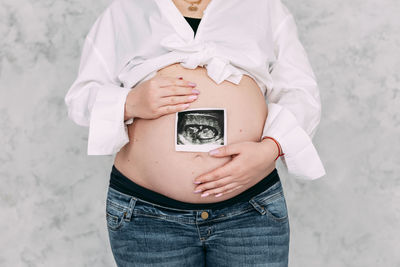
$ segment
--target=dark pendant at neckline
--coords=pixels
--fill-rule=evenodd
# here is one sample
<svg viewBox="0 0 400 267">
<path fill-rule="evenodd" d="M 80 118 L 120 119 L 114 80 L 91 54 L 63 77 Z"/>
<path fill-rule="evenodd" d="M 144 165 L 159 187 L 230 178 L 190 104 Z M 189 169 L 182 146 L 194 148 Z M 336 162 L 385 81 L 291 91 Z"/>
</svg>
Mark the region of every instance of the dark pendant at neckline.
<svg viewBox="0 0 400 267">
<path fill-rule="evenodd" d="M 193 30 L 194 32 L 194 34 L 195 36 L 199 25 L 202 18 L 196 18 L 188 17 L 184 16 L 184 17 Z"/>
</svg>

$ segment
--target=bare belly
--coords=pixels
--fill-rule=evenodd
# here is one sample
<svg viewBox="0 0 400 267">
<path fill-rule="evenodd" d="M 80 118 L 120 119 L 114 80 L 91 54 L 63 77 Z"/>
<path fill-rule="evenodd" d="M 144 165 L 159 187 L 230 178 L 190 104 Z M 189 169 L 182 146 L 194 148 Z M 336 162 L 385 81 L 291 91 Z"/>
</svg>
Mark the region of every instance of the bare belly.
<svg viewBox="0 0 400 267">
<path fill-rule="evenodd" d="M 195 186 L 192 181 L 197 177 L 221 166 L 233 159 L 229 156 L 221 158 L 210 157 L 207 152 L 197 152 L 175 151 L 175 119 L 176 113 L 162 116 L 153 120 L 135 118 L 134 122 L 128 128 L 130 142 L 119 151 L 115 159 L 115 167 L 134 182 L 144 187 L 174 199 L 191 203 L 209 203 L 221 201 L 232 197 L 244 191 L 260 181 L 263 177 L 256 178 L 253 183 L 244 186 L 232 192 L 224 194 L 216 199 L 213 195 L 201 198 L 199 193 L 193 193 Z M 257 84 L 251 77 L 244 75 L 239 85 L 226 81 L 218 85 L 207 75 L 205 68 L 199 67 L 194 70 L 184 68 L 177 63 L 159 70 L 156 75 L 175 77 L 181 76 L 185 79 L 196 83 L 200 93 L 198 98 L 187 108 L 202 108 L 206 107 L 219 108 L 225 108 L 227 115 L 227 140 L 228 144 L 246 141 L 259 142 L 268 112 L 266 103 L 261 91 Z"/>
</svg>

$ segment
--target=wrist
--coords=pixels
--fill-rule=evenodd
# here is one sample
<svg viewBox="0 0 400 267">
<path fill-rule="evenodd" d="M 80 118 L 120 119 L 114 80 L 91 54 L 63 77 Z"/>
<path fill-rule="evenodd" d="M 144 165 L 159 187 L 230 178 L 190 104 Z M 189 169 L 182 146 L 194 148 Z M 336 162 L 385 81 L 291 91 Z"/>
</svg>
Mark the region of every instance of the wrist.
<svg viewBox="0 0 400 267">
<path fill-rule="evenodd" d="M 133 99 L 133 90 L 131 90 L 127 95 L 124 107 L 124 121 L 126 121 L 134 117 L 135 117 L 133 110 L 133 103 L 132 105 Z"/>
<path fill-rule="evenodd" d="M 276 157 L 275 156 L 275 161 L 281 156 L 285 155 L 284 154 L 282 150 L 282 148 L 277 140 L 273 138 L 268 136 L 264 136 L 261 141 L 261 143 L 268 144 L 266 145 L 270 146 L 269 151 L 271 150 L 271 147 L 273 147 L 274 154 Z"/>
<path fill-rule="evenodd" d="M 128 121 L 130 119 L 134 117 L 130 115 L 129 114 L 127 110 L 127 106 L 125 103 L 124 118 L 124 122 Z"/>
</svg>

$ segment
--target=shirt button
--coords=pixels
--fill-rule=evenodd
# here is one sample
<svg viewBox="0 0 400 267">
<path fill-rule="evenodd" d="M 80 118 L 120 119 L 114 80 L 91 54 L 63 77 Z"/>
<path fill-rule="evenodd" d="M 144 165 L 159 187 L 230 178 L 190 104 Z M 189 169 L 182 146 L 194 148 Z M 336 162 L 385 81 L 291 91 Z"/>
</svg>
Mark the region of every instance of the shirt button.
<svg viewBox="0 0 400 267">
<path fill-rule="evenodd" d="M 207 219 L 208 217 L 208 212 L 204 211 L 201 213 L 202 220 L 203 219 Z"/>
</svg>

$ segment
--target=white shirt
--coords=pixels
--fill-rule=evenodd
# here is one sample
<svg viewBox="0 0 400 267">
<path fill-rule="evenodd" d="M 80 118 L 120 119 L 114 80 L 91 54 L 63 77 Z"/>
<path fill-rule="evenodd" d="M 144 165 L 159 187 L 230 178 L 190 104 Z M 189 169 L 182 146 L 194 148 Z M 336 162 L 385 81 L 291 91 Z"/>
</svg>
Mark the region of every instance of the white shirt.
<svg viewBox="0 0 400 267">
<path fill-rule="evenodd" d="M 289 173 L 300 179 L 316 179 L 325 175 L 325 169 L 313 144 L 312 139 L 320 122 L 321 108 L 319 89 L 313 72 L 304 49 L 298 38 L 297 29 L 293 16 L 279 0 L 212 0 L 205 9 L 195 37 L 191 27 L 171 0 L 114 0 L 97 19 L 87 35 L 83 47 L 78 76 L 70 88 L 65 98 L 69 117 L 77 124 L 89 127 L 88 155 L 108 155 L 115 154 L 129 141 L 127 127 L 124 121 L 124 106 L 128 92 L 137 84 L 153 77 L 159 69 L 179 61 L 183 67 L 192 69 L 204 65 L 210 78 L 218 84 L 226 80 L 238 85 L 244 73 L 254 78 L 266 99 L 269 111 L 261 137 L 271 136 L 279 142 L 285 155 L 280 157 Z"/>
</svg>

